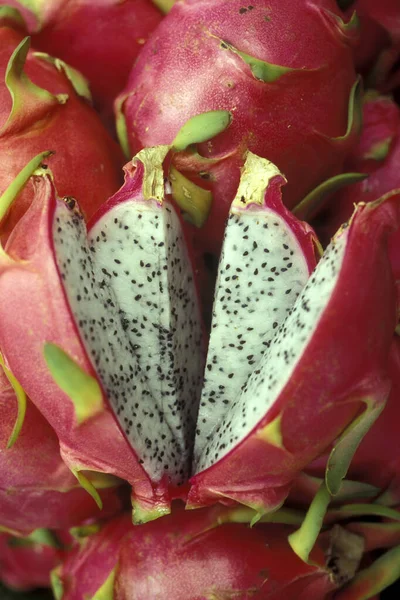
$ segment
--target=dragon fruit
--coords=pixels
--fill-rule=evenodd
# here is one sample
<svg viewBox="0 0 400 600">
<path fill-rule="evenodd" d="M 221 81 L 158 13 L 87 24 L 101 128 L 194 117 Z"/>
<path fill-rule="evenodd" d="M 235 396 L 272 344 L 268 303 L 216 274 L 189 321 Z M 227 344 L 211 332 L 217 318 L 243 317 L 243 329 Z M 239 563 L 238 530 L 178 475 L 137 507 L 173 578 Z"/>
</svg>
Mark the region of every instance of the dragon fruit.
<svg viewBox="0 0 400 600">
<path fill-rule="evenodd" d="M 30 41 L 4 23 L 4 7 L 0 7 L 0 81 L 4 81 L 0 88 L 0 152 L 3 158 L 0 167 L 0 191 L 4 191 L 24 166 L 36 155 L 46 150 L 55 151 L 52 167 L 61 194 L 82 197 L 82 210 L 86 218 L 90 217 L 99 205 L 117 190 L 121 181 L 120 170 L 122 164 L 120 151 L 117 144 L 110 137 L 92 108 L 77 93 L 87 94 L 87 89 L 81 76 L 67 65 L 46 55 L 28 51 Z M 1 225 L 2 236 L 6 237 L 32 200 L 31 189 L 28 185 Z M 83 164 L 86 176 L 82 175 Z"/>
<path fill-rule="evenodd" d="M 387 239 L 398 219 L 398 195 L 357 208 L 348 227 L 339 230 L 285 321 L 281 325 L 267 350 L 257 364 L 227 414 L 212 431 L 212 435 L 195 459 L 195 472 L 187 501 L 190 507 L 206 505 L 215 501 L 234 500 L 249 505 L 262 513 L 285 499 L 290 480 L 337 437 L 365 406 L 367 411 L 385 401 L 390 388 L 387 372 L 387 358 L 396 320 L 396 294 L 387 251 Z M 228 373 L 221 371 L 220 385 L 224 385 Z M 234 363 L 228 370 L 234 373 L 236 368 Z"/>
<path fill-rule="evenodd" d="M 0 284 L 2 297 L 8 297 L 2 304 L 2 321 L 8 325 L 0 329 L 0 344 L 8 367 L 55 430 L 59 438 L 63 459 L 81 481 L 86 470 L 110 473 L 127 480 L 133 487 L 136 520 L 149 519 L 169 510 L 168 483 L 180 484 L 188 479 L 203 362 L 202 333 L 191 266 L 178 217 L 164 193 L 162 162 L 168 148 L 144 151 L 126 170 L 126 182 L 119 192 L 107 202 L 91 225 L 87 239 L 84 223 L 74 202 L 58 200 L 50 177 L 45 171 L 35 179 L 36 196 L 29 210 L 16 225 L 1 257 Z M 103 388 L 133 449 L 117 426 L 102 393 L 95 369 L 101 378 Z M 25 317 L 10 321 L 10 309 Z M 25 352 L 29 353 L 32 370 L 26 368 Z M 35 335 L 30 335 L 30 323 L 35 325 Z M 24 355 L 19 351 L 21 343 L 25 349 Z"/>
<path fill-rule="evenodd" d="M 277 329 L 285 319 L 316 265 L 315 251 L 318 243 L 311 227 L 295 218 L 282 204 L 281 186 L 287 182 L 274 164 L 249 152 L 245 164 L 236 196 L 231 207 L 225 231 L 223 246 L 218 269 L 210 340 L 197 425 L 197 432 L 194 456 L 197 461 L 208 440 L 212 438 L 214 430 L 229 411 L 254 368 L 268 348 Z"/>
<path fill-rule="evenodd" d="M 24 538 L 19 538 L 4 534 L 0 534 L 0 579 L 10 588 L 21 591 L 50 586 L 50 572 L 63 560 L 65 552 L 55 534 L 45 529 L 35 530 L 31 535 Z"/>
<path fill-rule="evenodd" d="M 103 597 L 117 600 L 153 598 L 172 598 L 189 600 L 206 597 L 214 598 L 228 596 L 280 599 L 283 592 L 290 598 L 331 598 L 334 591 L 354 575 L 362 556 L 364 544 L 361 536 L 336 527 L 321 535 L 313 554 L 314 565 L 303 564 L 290 549 L 286 539 L 291 527 L 280 525 L 258 525 L 252 529 L 240 522 L 248 517 L 238 511 L 217 507 L 188 513 L 177 504 L 172 514 L 155 523 L 133 528 L 129 522 L 129 515 L 124 515 L 100 526 L 94 534 L 84 537 L 80 545 L 75 547 L 52 575 L 53 589 L 58 600 L 77 600 L 83 597 Z"/>
<path fill-rule="evenodd" d="M 18 8 L 24 16 L 29 33 L 33 35 L 33 43 L 36 48 L 59 58 L 76 68 L 88 79 L 96 107 L 108 120 L 112 117 L 114 100 L 126 83 L 131 68 L 139 52 L 152 32 L 162 20 L 162 14 L 150 0 L 104 0 L 94 3 L 89 0 L 47 0 L 33 3 L 22 0 L 11 3 Z"/>
<path fill-rule="evenodd" d="M 25 412 L 23 406 L 24 398 L 19 399 L 20 410 L 18 411 L 15 393 L 5 375 L 1 374 L 0 382 L 0 530 L 22 535 L 28 535 L 38 528 L 66 528 L 76 525 L 88 518 L 108 517 L 122 509 L 124 496 L 119 492 L 122 482 L 116 478 L 92 477 L 92 484 L 98 487 L 98 493 L 105 508 L 101 511 L 63 462 L 60 455 L 58 440 L 53 430 L 32 403 L 27 399 Z M 19 421 L 17 412 L 24 416 Z"/>
<path fill-rule="evenodd" d="M 188 119 L 205 112 L 224 111 L 230 115 L 230 125 L 211 139 L 203 134 L 207 127 L 206 118 L 199 131 L 193 130 L 189 149 L 176 144 L 177 153 L 173 159 L 174 197 L 191 221 L 202 226 L 211 204 L 207 225 L 198 229 L 190 227 L 198 254 L 219 254 L 226 217 L 238 186 L 241 166 L 247 149 L 274 162 L 289 180 L 283 194 L 285 205 L 292 207 L 320 182 L 339 170 L 344 157 L 354 142 L 358 123 L 356 115 L 357 86 L 350 46 L 356 34 L 355 20 L 344 23 L 334 0 L 276 0 L 270 1 L 256 0 L 246 7 L 238 0 L 188 0 L 176 3 L 146 44 L 132 70 L 127 86 L 116 101 L 117 125 L 121 142 L 129 156 L 144 147 L 159 144 L 172 144 L 179 130 Z M 201 218 L 192 213 L 201 212 Z"/>
</svg>

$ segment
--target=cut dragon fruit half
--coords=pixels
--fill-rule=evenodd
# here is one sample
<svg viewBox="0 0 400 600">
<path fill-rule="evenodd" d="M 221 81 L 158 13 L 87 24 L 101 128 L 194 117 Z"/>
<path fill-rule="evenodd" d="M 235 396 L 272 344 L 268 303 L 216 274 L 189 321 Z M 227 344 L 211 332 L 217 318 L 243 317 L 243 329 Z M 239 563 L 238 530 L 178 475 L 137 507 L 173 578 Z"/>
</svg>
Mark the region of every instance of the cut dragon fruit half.
<svg viewBox="0 0 400 600">
<path fill-rule="evenodd" d="M 202 452 L 214 435 L 214 431 L 237 399 L 257 363 L 267 350 L 276 331 L 288 314 L 316 264 L 315 252 L 317 241 L 310 226 L 296 219 L 282 204 L 281 187 L 286 181 L 277 168 L 267 160 L 248 152 L 237 194 L 232 204 L 226 227 L 215 292 L 211 332 L 198 419 L 194 459 L 201 463 Z"/>
<path fill-rule="evenodd" d="M 69 303 L 87 351 L 98 374 L 120 425 L 152 480 L 159 481 L 166 474 L 174 484 L 182 484 L 188 478 L 198 403 L 202 382 L 202 332 L 193 273 L 180 222 L 173 207 L 164 197 L 164 179 L 162 166 L 168 147 L 144 150 L 133 160 L 136 166 L 128 165 L 126 183 L 118 193 L 108 201 L 92 224 L 87 236 L 83 220 L 64 203 L 57 203 L 53 220 L 53 233 L 55 256 Z"/>
<path fill-rule="evenodd" d="M 395 194 L 369 205 L 358 206 L 348 226 L 339 230 L 291 311 L 244 385 L 241 393 L 221 420 L 197 459 L 188 502 L 189 507 L 201 506 L 219 500 L 236 500 L 264 512 L 285 499 L 291 478 L 333 441 L 367 405 L 367 410 L 386 400 L 390 387 L 386 369 L 388 354 L 396 321 L 396 294 L 387 251 L 387 239 L 398 223 L 399 196 Z"/>
<path fill-rule="evenodd" d="M 145 521 L 170 511 L 169 482 L 171 494 L 181 495 L 174 485 L 187 480 L 190 464 L 203 368 L 202 330 L 197 305 L 195 284 L 178 217 L 169 201 L 164 199 L 163 159 L 168 150 L 164 148 L 144 152 L 127 168 L 125 185 L 108 203 L 93 223 L 87 239 L 83 220 L 73 199 L 59 200 L 48 170 L 43 169 L 27 184 L 35 187 L 35 198 L 28 211 L 15 227 L 0 257 L 1 320 L 8 325 L 0 329 L 0 342 L 6 366 L 53 427 L 59 439 L 63 459 L 85 488 L 101 504 L 99 494 L 83 474 L 87 471 L 116 475 L 133 486 L 134 521 Z M 37 164 L 34 159 L 0 200 L 8 206 Z M 120 246 L 127 246 L 125 265 L 120 262 Z M 109 248 L 108 258 L 103 255 L 102 243 Z M 15 310 L 21 319 L 9 318 Z M 121 424 L 118 428 L 113 411 Z"/>
</svg>

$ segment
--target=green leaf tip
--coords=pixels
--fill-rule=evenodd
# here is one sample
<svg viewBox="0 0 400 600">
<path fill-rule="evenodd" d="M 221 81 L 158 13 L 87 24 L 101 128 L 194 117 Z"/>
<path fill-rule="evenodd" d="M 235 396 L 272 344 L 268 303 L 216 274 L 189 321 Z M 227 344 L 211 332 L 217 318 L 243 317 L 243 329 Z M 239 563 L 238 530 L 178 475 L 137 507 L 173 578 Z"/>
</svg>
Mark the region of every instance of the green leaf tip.
<svg viewBox="0 0 400 600">
<path fill-rule="evenodd" d="M 353 421 L 341 435 L 330 454 L 327 464 L 325 478 L 327 488 L 330 494 L 334 496 L 338 494 L 343 480 L 346 475 L 352 459 L 361 441 L 380 415 L 384 407 L 384 403 L 377 402 L 376 404 L 372 404 L 369 397 L 364 399 L 366 407 L 362 414 Z"/>
<path fill-rule="evenodd" d="M 310 564 L 309 557 L 321 530 L 323 522 L 331 497 L 324 482 L 323 482 L 311 503 L 304 519 L 299 529 L 289 535 L 288 540 L 290 545 L 295 553 L 305 562 Z"/>
<path fill-rule="evenodd" d="M 368 178 L 368 174 L 362 173 L 350 173 L 343 173 L 330 178 L 324 181 L 308 194 L 292 211 L 295 216 L 303 220 L 308 220 L 314 216 L 323 206 L 325 201 L 334 193 L 347 186 L 364 180 Z"/>
<path fill-rule="evenodd" d="M 62 600 L 64 593 L 64 588 L 62 580 L 60 576 L 60 571 L 61 571 L 60 567 L 57 567 L 50 572 L 50 581 L 51 587 L 55 600 Z"/>
<path fill-rule="evenodd" d="M 92 101 L 92 97 L 87 79 L 76 69 L 69 65 L 69 64 L 58 58 L 53 57 L 46 53 L 35 51 L 33 56 L 48 63 L 53 65 L 60 73 L 64 74 L 71 84 L 78 95 L 91 103 Z"/>
<path fill-rule="evenodd" d="M 358 572 L 338 597 L 338 599 L 343 598 L 362 600 L 367 600 L 374 597 L 391 585 L 400 577 L 400 546 L 396 546 L 382 555 L 368 567 Z"/>
<path fill-rule="evenodd" d="M 184 219 L 199 228 L 203 226 L 210 212 L 213 198 L 211 191 L 204 189 L 188 179 L 174 167 L 171 167 L 169 174 L 173 198 L 183 213 Z"/>
<path fill-rule="evenodd" d="M 230 125 L 232 118 L 231 112 L 224 110 L 215 110 L 196 115 L 189 119 L 181 128 L 172 143 L 172 150 L 179 151 L 185 150 L 190 145 L 204 142 L 209 140 L 225 130 Z"/>
<path fill-rule="evenodd" d="M 272 83 L 276 81 L 285 74 L 293 72 L 307 72 L 311 70 L 307 69 L 301 69 L 288 67 L 267 62 L 252 56 L 239 50 L 224 40 L 220 40 L 220 48 L 224 50 L 229 50 L 238 56 L 249 66 L 254 78 L 265 83 Z"/>
<path fill-rule="evenodd" d="M 171 513 L 171 508 L 169 505 L 163 504 L 156 505 L 156 507 L 149 508 L 146 504 L 141 504 L 136 497 L 132 496 L 132 524 L 137 525 L 146 524 L 144 523 L 150 522 L 167 515 Z"/>
<path fill-rule="evenodd" d="M 126 119 L 123 110 L 124 104 L 128 96 L 129 95 L 121 96 L 116 100 L 115 107 L 115 123 L 118 140 L 121 147 L 126 158 L 130 159 L 132 155 L 131 149 L 130 148 L 128 131 Z"/>
<path fill-rule="evenodd" d="M 2 367 L 5 374 L 16 395 L 18 409 L 15 423 L 7 444 L 6 448 L 9 449 L 14 445 L 18 438 L 24 422 L 26 413 L 27 398 L 25 392 L 20 384 L 9 369 L 6 366 L 2 356 L 0 353 L 0 367 Z"/>
<path fill-rule="evenodd" d="M 13 7 L 6 5 L 2 5 L 4 6 L 0 6 L 0 19 L 3 25 L 4 22 L 9 22 L 14 27 L 18 28 L 25 27 L 25 22 L 19 10 Z"/>
<path fill-rule="evenodd" d="M 79 482 L 82 488 L 86 490 L 93 499 L 100 510 L 102 510 L 103 506 L 102 500 L 97 490 L 90 480 L 80 471 L 77 469 L 71 469 L 71 471 L 76 478 Z"/>
<path fill-rule="evenodd" d="M 30 38 L 26 37 L 20 43 L 14 51 L 11 56 L 8 63 L 5 76 L 5 82 L 12 99 L 12 107 L 7 120 L 1 131 L 3 133 L 14 128 L 19 126 L 24 114 L 31 112 L 35 112 L 39 117 L 40 113 L 48 112 L 51 107 L 61 104 L 65 104 L 68 99 L 68 94 L 53 95 L 48 91 L 39 87 L 31 81 L 24 71 L 25 64 L 30 46 Z"/>
<path fill-rule="evenodd" d="M 346 142 L 354 133 L 358 134 L 361 133 L 363 118 L 363 111 L 362 106 L 363 102 L 362 93 L 362 81 L 361 76 L 358 76 L 355 81 L 351 89 L 349 97 L 348 109 L 347 128 L 345 134 L 331 139 L 335 142 Z"/>
<path fill-rule="evenodd" d="M 4 218 L 13 202 L 24 187 L 30 178 L 41 165 L 45 159 L 54 153 L 51 151 L 46 151 L 34 157 L 18 174 L 0 197 L 0 222 Z"/>
<path fill-rule="evenodd" d="M 116 572 L 116 566 L 108 576 L 104 582 L 94 595 L 90 600 L 113 600 L 114 596 L 114 584 Z"/>
<path fill-rule="evenodd" d="M 152 0 L 152 1 L 163 14 L 167 14 L 172 8 L 177 0 Z"/>
<path fill-rule="evenodd" d="M 46 343 L 44 347 L 44 357 L 48 368 L 54 380 L 58 386 L 70 399 L 74 406 L 77 423 L 81 424 L 103 410 L 103 401 L 101 388 L 97 380 L 86 372 L 63 350 L 55 344 L 51 343 Z"/>
</svg>

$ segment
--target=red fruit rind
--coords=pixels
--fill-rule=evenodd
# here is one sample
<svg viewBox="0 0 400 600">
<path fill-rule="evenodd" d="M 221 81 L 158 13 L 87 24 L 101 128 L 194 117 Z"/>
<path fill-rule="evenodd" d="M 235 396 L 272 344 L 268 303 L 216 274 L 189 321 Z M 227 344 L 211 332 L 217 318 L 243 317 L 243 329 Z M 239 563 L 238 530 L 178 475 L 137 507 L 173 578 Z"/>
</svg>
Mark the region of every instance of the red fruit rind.
<svg viewBox="0 0 400 600">
<path fill-rule="evenodd" d="M 125 513 L 106 523 L 101 525 L 93 535 L 86 535 L 83 527 L 83 538 L 78 528 L 79 542 L 72 550 L 61 565 L 52 571 L 51 580 L 54 594 L 57 600 L 80 600 L 84 598 L 98 598 L 105 599 L 112 598 L 113 581 L 121 543 L 132 527 L 130 515 Z"/>
</svg>

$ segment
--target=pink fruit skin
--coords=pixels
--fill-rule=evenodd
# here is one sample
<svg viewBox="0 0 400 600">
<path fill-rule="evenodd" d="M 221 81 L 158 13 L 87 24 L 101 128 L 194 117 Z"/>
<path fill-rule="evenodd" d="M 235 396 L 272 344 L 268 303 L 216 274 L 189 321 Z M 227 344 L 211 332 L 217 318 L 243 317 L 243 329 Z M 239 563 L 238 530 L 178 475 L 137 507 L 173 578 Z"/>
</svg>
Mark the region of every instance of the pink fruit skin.
<svg viewBox="0 0 400 600">
<path fill-rule="evenodd" d="M 96 106 L 106 117 L 111 119 L 113 111 L 113 102 L 126 83 L 134 61 L 151 33 L 161 21 L 162 15 L 150 0 L 103 0 L 97 3 L 90 0 L 46 1 L 40 9 L 44 22 L 42 28 L 33 38 L 33 44 L 39 49 L 64 60 L 82 72 L 89 82 Z"/>
<path fill-rule="evenodd" d="M 197 145 L 201 156 L 186 152 L 176 155 L 174 161 L 177 168 L 200 186 L 212 189 L 214 199 L 206 226 L 199 230 L 191 229 L 201 251 L 218 253 L 222 240 L 225 220 L 237 188 L 246 149 L 267 158 L 277 165 L 290 182 L 284 189 L 284 201 L 290 208 L 318 183 L 338 171 L 346 153 L 353 144 L 355 132 L 340 140 L 332 140 L 346 133 L 350 90 L 355 81 L 350 40 L 355 32 L 344 30 L 337 19 L 338 11 L 335 1 L 256 0 L 248 9 L 238 0 L 188 0 L 176 4 L 155 32 L 139 56 L 125 89 L 116 101 L 116 108 L 121 107 L 126 121 L 130 150 L 133 155 L 143 147 L 171 143 L 184 123 L 194 115 L 212 110 L 226 110 L 232 113 L 232 121 L 228 129 L 207 142 Z M 260 60 L 296 69 L 267 84 L 254 77 L 249 66 L 234 52 L 223 46 L 223 41 Z"/>
<path fill-rule="evenodd" d="M 62 600 L 82 600 L 82 598 L 92 598 L 98 590 L 104 583 L 116 565 L 123 537 L 132 529 L 131 515 L 126 512 L 101 526 L 99 532 L 80 540 L 66 556 L 61 566 L 57 571 L 57 578 L 62 582 L 63 592 Z"/>
<path fill-rule="evenodd" d="M 21 169 L 36 155 L 47 150 L 56 151 L 51 163 L 61 196 L 73 196 L 81 199 L 82 210 L 86 218 L 90 217 L 103 202 L 118 189 L 122 178 L 122 155 L 118 146 L 106 131 L 99 118 L 89 104 L 77 95 L 67 78 L 52 65 L 41 59 L 34 57 L 31 50 L 28 56 L 25 71 L 34 83 L 54 94 L 68 94 L 68 99 L 64 105 L 47 99 L 34 102 L 29 97 L 23 98 L 21 111 L 18 119 L 6 124 L 12 105 L 11 97 L 4 80 L 6 68 L 11 55 L 24 36 L 20 33 L 7 27 L 0 26 L 0 105 L 0 152 L 3 157 L 0 166 L 0 193 L 4 191 Z M 1 226 L 1 232 L 3 239 L 9 234 L 16 222 L 25 211 L 32 199 L 28 191 L 24 191 Z"/>
<path fill-rule="evenodd" d="M 50 586 L 50 571 L 56 567 L 62 560 L 64 553 L 61 549 L 34 542 L 22 545 L 17 545 L 19 540 L 6 534 L 0 534 L 0 580 L 6 584 L 10 588 L 21 591 Z"/>
<path fill-rule="evenodd" d="M 8 255 L 0 257 L 0 294 L 3 299 L 0 310 L 0 346 L 9 368 L 55 431 L 60 441 L 61 454 L 68 467 L 113 474 L 128 481 L 133 487 L 136 503 L 153 510 L 167 503 L 163 484 L 153 487 L 120 429 L 108 405 L 80 425 L 76 421 L 73 404 L 66 394 L 56 385 L 44 360 L 43 347 L 46 342 L 57 344 L 83 369 L 92 376 L 96 375 L 84 349 L 66 299 L 55 260 L 52 237 L 52 220 L 56 203 L 56 197 L 54 187 L 49 177 L 37 177 L 27 185 L 34 185 L 34 200 L 29 209 L 15 227 L 5 248 Z"/>
<path fill-rule="evenodd" d="M 227 524 L 215 527 L 212 511 L 186 512 L 177 509 L 173 514 L 158 521 L 131 530 L 122 542 L 116 574 L 114 594 L 115 600 L 171 600 L 201 600 L 207 598 L 231 598 L 269 600 L 283 600 L 330 599 L 336 586 L 324 566 L 324 556 L 321 548 L 317 546 L 313 558 L 317 565 L 311 566 L 301 561 L 290 548 L 287 538 L 292 528 L 279 525 L 257 526 L 253 529 L 241 524 Z"/>
<path fill-rule="evenodd" d="M 17 405 L 15 395 L 4 375 L 0 375 L 0 526 L 23 535 L 27 535 L 37 528 L 66 528 L 74 526 L 89 518 L 106 518 L 122 509 L 122 494 L 120 498 L 118 483 L 112 488 L 99 491 L 104 507 L 103 511 L 99 510 L 94 501 L 78 482 L 61 459 L 58 440 L 54 431 L 33 404 L 28 400 L 25 419 L 18 438 L 11 448 L 6 447 L 14 425 L 17 414 Z"/>
<path fill-rule="evenodd" d="M 396 293 L 387 251 L 387 238 L 399 222 L 399 196 L 395 196 L 389 201 L 359 208 L 351 224 L 341 235 L 347 236 L 347 244 L 339 278 L 315 331 L 286 386 L 264 418 L 242 442 L 212 466 L 192 478 L 188 501 L 190 507 L 203 506 L 213 502 L 235 500 L 262 510 L 284 500 L 288 492 L 287 487 L 299 472 L 333 442 L 363 406 L 360 399 L 367 397 L 372 401 L 383 402 L 391 389 L 387 374 L 387 360 L 396 320 L 397 310 Z M 279 416 L 279 444 L 263 432 L 263 428 Z"/>
<path fill-rule="evenodd" d="M 345 167 L 347 171 L 360 172 L 368 174 L 368 178 L 361 182 L 349 186 L 343 189 L 333 197 L 325 211 L 319 218 L 319 222 L 316 228 L 322 242 L 327 243 L 330 237 L 333 236 L 338 227 L 349 219 L 352 213 L 354 204 L 361 202 L 370 202 L 378 199 L 385 194 L 400 188 L 400 172 L 399 168 L 400 154 L 400 109 L 390 97 L 371 94 L 366 96 L 363 108 L 363 131 L 358 144 L 353 150 L 347 159 Z M 400 234 L 398 233 L 391 237 L 391 259 L 396 278 L 400 277 Z"/>
<path fill-rule="evenodd" d="M 392 382 L 392 388 L 386 405 L 381 415 L 361 443 L 351 463 L 347 477 L 352 480 L 366 482 L 379 488 L 384 492 L 387 488 L 390 495 L 388 499 L 390 504 L 395 505 L 400 502 L 400 438 L 398 432 L 398 426 L 400 406 L 400 338 L 394 337 L 389 358 L 389 372 Z M 325 470 L 326 456 L 319 458 L 306 470 L 314 475 L 323 476 Z"/>
<path fill-rule="evenodd" d="M 361 26 L 360 45 L 355 54 L 357 69 L 364 69 L 372 66 L 371 83 L 383 92 L 388 92 L 400 85 L 400 71 L 396 66 L 396 62 L 400 57 L 400 12 L 398 0 L 383 0 L 379 2 L 372 0 L 357 0 L 351 7 L 350 11 L 355 10 L 360 19 Z"/>
</svg>

